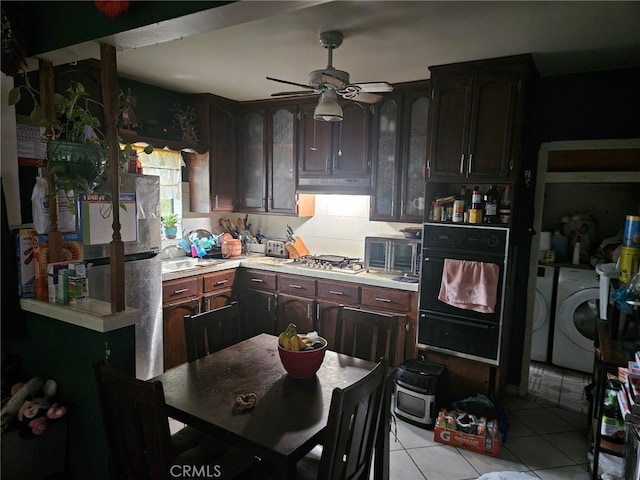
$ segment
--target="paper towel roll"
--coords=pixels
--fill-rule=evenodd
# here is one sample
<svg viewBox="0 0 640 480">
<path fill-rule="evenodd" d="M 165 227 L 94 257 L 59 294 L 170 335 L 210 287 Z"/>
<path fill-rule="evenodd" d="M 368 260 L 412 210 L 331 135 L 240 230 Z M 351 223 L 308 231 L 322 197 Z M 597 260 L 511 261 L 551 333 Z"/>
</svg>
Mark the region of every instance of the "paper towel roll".
<svg viewBox="0 0 640 480">
<path fill-rule="evenodd" d="M 550 250 L 551 248 L 551 232 L 540 232 L 540 237 L 539 250 Z"/>
</svg>

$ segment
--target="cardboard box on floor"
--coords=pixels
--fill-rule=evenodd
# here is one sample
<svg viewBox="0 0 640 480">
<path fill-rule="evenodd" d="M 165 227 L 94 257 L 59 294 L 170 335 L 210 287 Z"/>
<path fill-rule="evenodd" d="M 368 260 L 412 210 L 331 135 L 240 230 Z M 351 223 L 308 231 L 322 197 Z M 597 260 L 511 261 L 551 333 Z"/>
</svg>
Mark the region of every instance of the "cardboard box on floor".
<svg viewBox="0 0 640 480">
<path fill-rule="evenodd" d="M 439 414 L 434 429 L 434 440 L 437 442 L 450 445 L 483 454 L 498 457 L 500 449 L 500 434 L 496 420 L 488 420 L 484 417 L 478 418 L 461 411 L 447 411 L 443 409 Z"/>
</svg>

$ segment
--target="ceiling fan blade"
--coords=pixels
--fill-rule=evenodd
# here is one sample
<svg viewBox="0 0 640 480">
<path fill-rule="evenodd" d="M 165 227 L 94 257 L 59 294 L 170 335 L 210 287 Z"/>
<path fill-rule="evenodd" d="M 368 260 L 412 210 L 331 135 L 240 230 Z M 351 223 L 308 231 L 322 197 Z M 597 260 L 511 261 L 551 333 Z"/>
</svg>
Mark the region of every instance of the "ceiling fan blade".
<svg viewBox="0 0 640 480">
<path fill-rule="evenodd" d="M 379 102 L 383 97 L 379 95 L 372 93 L 364 92 L 360 92 L 353 98 L 352 99 L 358 102 L 373 104 Z"/>
<path fill-rule="evenodd" d="M 352 84 L 360 88 L 361 92 L 381 93 L 392 92 L 393 90 L 393 86 L 386 82 L 366 82 L 362 83 L 358 83 Z"/>
<path fill-rule="evenodd" d="M 298 83 L 280 79 L 273 78 L 267 76 L 266 79 L 278 82 L 296 86 L 307 89 L 314 90 L 313 86 Z"/>
<path fill-rule="evenodd" d="M 317 92 L 309 89 L 309 90 L 296 91 L 280 92 L 274 93 L 270 95 L 272 96 L 283 96 L 304 95 L 309 95 L 314 94 L 319 92 Z"/>
<path fill-rule="evenodd" d="M 346 83 L 340 79 L 334 76 L 329 73 L 323 73 L 321 77 L 322 78 L 322 82 L 331 85 L 333 85 L 338 91 L 346 86 Z"/>
</svg>

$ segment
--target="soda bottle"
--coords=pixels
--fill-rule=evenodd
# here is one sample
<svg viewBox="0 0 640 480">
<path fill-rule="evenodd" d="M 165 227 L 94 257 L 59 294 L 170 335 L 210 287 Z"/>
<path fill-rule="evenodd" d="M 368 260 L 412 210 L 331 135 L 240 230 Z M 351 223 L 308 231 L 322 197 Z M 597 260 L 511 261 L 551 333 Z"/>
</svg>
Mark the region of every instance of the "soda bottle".
<svg viewBox="0 0 640 480">
<path fill-rule="evenodd" d="M 484 198 L 484 212 L 483 219 L 484 223 L 490 224 L 499 223 L 498 211 L 498 207 L 499 195 L 496 185 L 491 185 L 490 189 L 485 193 Z"/>
</svg>

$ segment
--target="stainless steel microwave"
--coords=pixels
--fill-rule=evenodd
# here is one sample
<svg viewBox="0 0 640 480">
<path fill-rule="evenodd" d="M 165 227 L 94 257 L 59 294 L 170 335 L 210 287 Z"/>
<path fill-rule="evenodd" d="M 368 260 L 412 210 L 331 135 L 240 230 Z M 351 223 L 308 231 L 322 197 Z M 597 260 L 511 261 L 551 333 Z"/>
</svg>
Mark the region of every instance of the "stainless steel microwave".
<svg viewBox="0 0 640 480">
<path fill-rule="evenodd" d="M 403 237 L 387 236 L 367 236 L 365 239 L 365 249 L 364 266 L 366 270 L 392 273 L 417 275 L 420 273 L 421 261 L 421 239 L 408 239 Z"/>
</svg>

